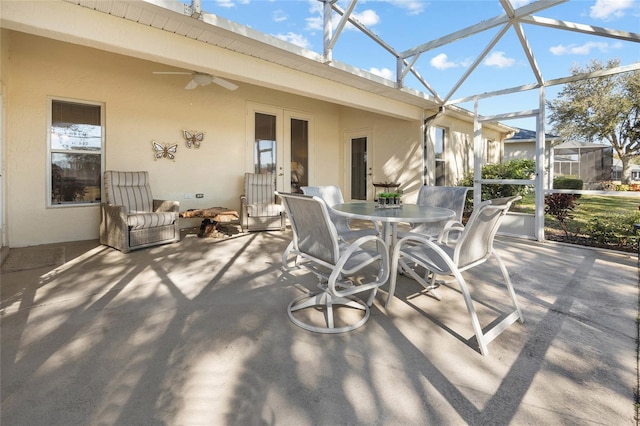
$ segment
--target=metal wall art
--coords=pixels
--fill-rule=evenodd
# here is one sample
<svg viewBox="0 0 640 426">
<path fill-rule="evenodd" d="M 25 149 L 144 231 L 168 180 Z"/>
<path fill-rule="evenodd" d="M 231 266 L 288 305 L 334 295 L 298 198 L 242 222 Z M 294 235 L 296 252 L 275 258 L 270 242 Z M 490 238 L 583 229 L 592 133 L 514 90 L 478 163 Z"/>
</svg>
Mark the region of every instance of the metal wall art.
<svg viewBox="0 0 640 426">
<path fill-rule="evenodd" d="M 165 143 L 161 145 L 161 144 L 155 141 L 152 141 L 152 146 L 154 153 L 154 161 L 162 158 L 166 158 L 171 160 L 175 160 L 175 154 L 177 150 L 177 144 L 170 145 Z"/>
<path fill-rule="evenodd" d="M 197 149 L 201 146 L 200 145 L 204 138 L 205 133 L 202 132 L 183 130 L 183 135 L 186 141 L 187 148 L 192 148 L 192 146 Z"/>
</svg>

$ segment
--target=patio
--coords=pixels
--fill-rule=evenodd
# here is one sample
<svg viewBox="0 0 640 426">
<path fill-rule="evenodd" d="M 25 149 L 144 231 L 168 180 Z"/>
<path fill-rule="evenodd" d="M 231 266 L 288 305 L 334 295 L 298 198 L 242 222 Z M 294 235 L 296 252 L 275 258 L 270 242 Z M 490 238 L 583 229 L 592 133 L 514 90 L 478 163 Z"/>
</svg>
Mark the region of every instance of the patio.
<svg viewBox="0 0 640 426">
<path fill-rule="evenodd" d="M 255 233 L 227 239 L 201 239 L 189 234 L 179 243 L 124 254 L 91 241 L 63 244 L 66 263 L 56 268 L 42 268 L 2 274 L 2 425 L 191 424 L 310 424 L 634 424 L 634 391 L 636 387 L 636 318 L 638 311 L 638 272 L 636 255 L 500 237 L 495 242 L 510 272 L 526 322 L 516 323 L 490 344 L 487 357 L 479 355 L 462 298 L 455 288 L 442 287 L 443 302 L 420 294 L 418 285 L 401 276 L 393 305 L 384 309 L 385 291 L 378 295 L 368 324 L 356 331 L 338 335 L 321 335 L 303 331 L 288 321 L 285 307 L 304 288 L 315 288 L 315 277 L 282 273 L 279 258 L 292 233 L 288 231 Z M 493 290 L 501 281 L 497 265 L 492 261 L 467 276 L 473 292 L 474 282 L 487 281 L 477 306 L 483 326 L 496 317 L 506 297 L 494 297 Z"/>
</svg>

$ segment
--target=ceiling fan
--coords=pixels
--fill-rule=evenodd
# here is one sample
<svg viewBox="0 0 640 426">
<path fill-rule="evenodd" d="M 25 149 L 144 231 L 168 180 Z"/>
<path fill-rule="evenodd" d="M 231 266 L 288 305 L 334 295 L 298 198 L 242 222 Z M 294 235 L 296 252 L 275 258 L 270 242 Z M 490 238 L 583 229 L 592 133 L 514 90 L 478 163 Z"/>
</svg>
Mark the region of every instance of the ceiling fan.
<svg viewBox="0 0 640 426">
<path fill-rule="evenodd" d="M 193 77 L 185 87 L 185 89 L 190 90 L 194 89 L 199 86 L 203 86 L 208 85 L 212 82 L 221 86 L 229 90 L 235 90 L 239 87 L 237 85 L 219 77 L 214 76 L 209 74 L 196 72 L 153 72 L 153 74 L 164 75 L 190 75 Z"/>
</svg>

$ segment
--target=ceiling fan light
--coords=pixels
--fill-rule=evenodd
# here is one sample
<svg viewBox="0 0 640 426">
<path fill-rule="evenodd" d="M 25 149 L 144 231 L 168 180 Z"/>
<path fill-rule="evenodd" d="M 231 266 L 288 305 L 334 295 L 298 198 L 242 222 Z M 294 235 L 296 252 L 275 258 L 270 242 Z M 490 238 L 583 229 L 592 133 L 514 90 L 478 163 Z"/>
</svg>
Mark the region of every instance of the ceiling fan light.
<svg viewBox="0 0 640 426">
<path fill-rule="evenodd" d="M 208 75 L 204 74 L 195 74 L 193 77 L 193 81 L 194 81 L 199 85 L 207 85 L 211 83 L 212 77 Z"/>
</svg>

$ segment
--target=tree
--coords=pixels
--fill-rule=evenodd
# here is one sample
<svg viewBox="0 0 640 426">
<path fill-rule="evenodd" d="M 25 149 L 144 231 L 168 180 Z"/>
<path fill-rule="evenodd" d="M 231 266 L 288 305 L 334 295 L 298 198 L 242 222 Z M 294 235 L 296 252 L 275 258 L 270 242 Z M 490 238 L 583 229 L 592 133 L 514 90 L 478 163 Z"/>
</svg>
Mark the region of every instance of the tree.
<svg viewBox="0 0 640 426">
<path fill-rule="evenodd" d="M 608 76 L 598 77 L 567 83 L 554 100 L 546 103 L 550 111 L 549 122 L 554 128 L 554 132 L 566 139 L 573 139 L 586 142 L 609 142 L 622 162 L 622 183 L 630 183 L 632 160 L 640 155 L 640 71 L 631 71 Z M 614 58 L 605 64 L 595 59 L 583 68 L 576 65 L 571 70 L 572 75 L 584 74 L 619 67 L 620 61 Z"/>
</svg>

